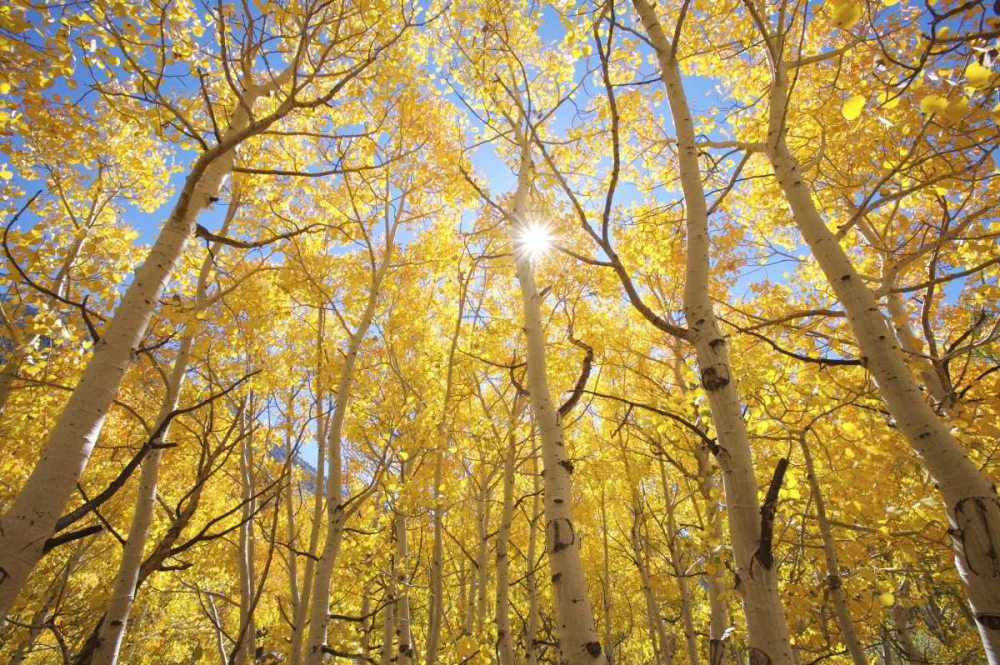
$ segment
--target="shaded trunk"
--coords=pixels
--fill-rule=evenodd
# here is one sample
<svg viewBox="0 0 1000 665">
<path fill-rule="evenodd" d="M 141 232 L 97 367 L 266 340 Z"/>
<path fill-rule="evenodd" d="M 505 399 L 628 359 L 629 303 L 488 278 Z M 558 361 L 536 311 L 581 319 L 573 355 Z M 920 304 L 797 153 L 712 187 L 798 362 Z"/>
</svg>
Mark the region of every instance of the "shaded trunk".
<svg viewBox="0 0 1000 665">
<path fill-rule="evenodd" d="M 843 591 L 835 545 L 830 524 L 827 518 L 824 499 L 816 476 L 814 462 L 804 434 L 799 439 L 800 448 L 802 452 L 812 495 L 816 504 L 817 520 L 822 540 L 827 570 L 827 585 L 834 607 L 842 639 L 856 665 L 868 665 L 868 660 L 860 643 L 851 618 Z"/>
<path fill-rule="evenodd" d="M 785 109 L 789 88 L 787 63 L 776 63 L 772 88 L 767 153 L 796 225 L 847 314 L 847 319 L 860 349 L 863 363 L 872 376 L 897 427 L 921 458 L 940 490 L 950 525 L 956 565 L 975 615 L 988 660 L 993 665 L 1000 663 L 1000 501 L 991 482 L 968 457 L 963 447 L 925 400 L 896 343 L 891 324 L 880 310 L 874 296 L 821 216 L 799 166 L 786 141 Z"/>
<path fill-rule="evenodd" d="M 127 370 L 134 358 L 164 288 L 194 228 L 199 213 L 217 200 L 224 179 L 230 174 L 235 157 L 234 148 L 250 136 L 267 128 L 259 124 L 251 126 L 248 113 L 261 93 L 285 80 L 290 70 L 265 86 L 250 86 L 232 114 L 229 126 L 218 145 L 201 153 L 194 163 L 173 209 L 143 264 L 138 268 L 115 313 L 96 345 L 77 385 L 52 431 L 30 476 L 7 512 L 0 520 L 0 618 L 5 618 L 31 571 L 43 555 L 45 542 L 52 536 L 58 518 L 75 490 L 89 459 L 107 414 Z"/>
<path fill-rule="evenodd" d="M 684 309 L 690 343 L 694 346 L 702 385 L 707 394 L 719 442 L 716 458 L 722 471 L 738 589 L 743 599 L 751 664 L 791 665 L 795 663 L 779 590 L 777 571 L 772 557 L 757 557 L 761 539 L 761 511 L 748 434 L 730 365 L 727 342 L 719 330 L 709 293 L 710 247 L 707 203 L 703 187 L 696 136 L 677 60 L 648 0 L 632 0 L 657 54 L 677 137 L 677 153 L 686 214 L 687 260 L 684 294 Z"/>
</svg>

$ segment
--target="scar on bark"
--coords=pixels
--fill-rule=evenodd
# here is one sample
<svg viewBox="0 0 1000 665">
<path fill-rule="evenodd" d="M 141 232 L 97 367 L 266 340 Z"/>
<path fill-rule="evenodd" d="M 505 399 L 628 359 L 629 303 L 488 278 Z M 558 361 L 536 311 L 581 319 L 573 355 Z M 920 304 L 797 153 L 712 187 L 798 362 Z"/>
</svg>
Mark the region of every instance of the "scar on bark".
<svg viewBox="0 0 1000 665">
<path fill-rule="evenodd" d="M 763 505 L 760 510 L 761 518 L 760 540 L 758 548 L 753 557 L 767 570 L 771 570 L 774 564 L 774 558 L 772 549 L 773 531 L 773 525 L 777 507 L 778 496 L 789 461 L 787 458 L 781 458 L 778 462 Z"/>
<path fill-rule="evenodd" d="M 967 497 L 957 502 L 954 511 L 956 528 L 949 530 L 950 535 L 959 545 L 971 573 L 996 578 L 1000 576 L 1000 534 L 991 529 L 991 521 L 995 523 L 1000 522 L 1000 501 L 994 497 Z M 1000 617 L 995 617 L 996 629 L 1000 629 Z"/>
<path fill-rule="evenodd" d="M 714 365 L 706 368 L 702 371 L 701 382 L 705 390 L 711 392 L 719 390 L 728 385 L 730 381 L 730 375 L 728 367 L 724 365 Z"/>
<path fill-rule="evenodd" d="M 749 651 L 749 665 L 772 665 L 772 660 L 768 654 L 761 650 L 754 647 L 751 647 Z"/>
<path fill-rule="evenodd" d="M 552 531 L 552 553 L 557 553 L 570 546 L 575 542 L 575 534 L 572 522 L 565 518 L 560 518 L 550 521 L 548 526 Z M 565 523 L 565 533 L 568 537 L 568 540 L 562 540 L 563 531 L 560 527 L 561 523 Z"/>
</svg>

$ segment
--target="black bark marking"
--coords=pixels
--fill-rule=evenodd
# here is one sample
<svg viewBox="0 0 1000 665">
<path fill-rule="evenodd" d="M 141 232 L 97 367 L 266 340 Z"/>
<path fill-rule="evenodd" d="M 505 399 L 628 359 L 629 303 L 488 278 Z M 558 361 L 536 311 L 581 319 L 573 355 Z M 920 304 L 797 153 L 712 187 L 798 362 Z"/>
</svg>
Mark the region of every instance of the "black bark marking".
<svg viewBox="0 0 1000 665">
<path fill-rule="evenodd" d="M 949 531 L 959 547 L 972 574 L 995 578 L 1000 577 L 1000 533 L 995 532 L 992 525 L 1000 524 L 1000 502 L 995 496 L 968 497 L 957 502 L 954 510 L 956 528 Z"/>
<path fill-rule="evenodd" d="M 728 367 L 724 365 L 716 365 L 705 368 L 702 372 L 701 383 L 706 391 L 713 392 L 722 389 L 730 383 L 730 375 Z"/>
<path fill-rule="evenodd" d="M 777 465 L 763 505 L 760 510 L 761 518 L 760 540 L 759 545 L 754 557 L 766 570 L 771 570 L 774 564 L 774 560 L 772 548 L 773 532 L 773 525 L 777 507 L 778 495 L 782 484 L 783 478 L 789 462 L 787 458 L 781 458 Z"/>
<path fill-rule="evenodd" d="M 574 470 L 574 466 L 571 461 L 563 459 L 558 464 L 565 469 L 568 474 L 572 474 Z"/>
<path fill-rule="evenodd" d="M 768 654 L 761 650 L 754 647 L 751 647 L 749 651 L 749 665 L 772 665 L 772 660 Z"/>
<path fill-rule="evenodd" d="M 573 525 L 571 521 L 565 518 L 560 518 L 549 521 L 551 550 L 552 553 L 557 553 L 571 546 L 575 541 L 575 534 Z M 560 528 L 562 523 L 565 528 Z"/>
<path fill-rule="evenodd" d="M 995 615 L 980 613 L 976 614 L 976 619 L 981 625 L 990 630 L 1000 630 L 1000 615 Z"/>
<path fill-rule="evenodd" d="M 600 656 L 602 652 L 602 648 L 600 643 L 596 641 L 587 643 L 585 647 L 587 652 L 591 657 L 596 658 Z"/>
</svg>

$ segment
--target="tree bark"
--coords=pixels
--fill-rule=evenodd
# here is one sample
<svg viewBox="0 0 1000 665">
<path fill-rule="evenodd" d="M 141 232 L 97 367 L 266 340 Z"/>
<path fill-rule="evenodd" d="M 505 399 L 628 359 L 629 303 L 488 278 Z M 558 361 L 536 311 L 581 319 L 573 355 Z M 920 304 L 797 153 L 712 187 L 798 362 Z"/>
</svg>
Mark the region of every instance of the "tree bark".
<svg viewBox="0 0 1000 665">
<path fill-rule="evenodd" d="M 991 665 L 1000 665 L 1000 502 L 992 483 L 968 457 L 963 447 L 925 400 L 896 343 L 892 327 L 845 251 L 826 225 L 816 205 L 796 159 L 787 145 L 785 109 L 789 91 L 788 63 L 774 63 L 774 80 L 771 88 L 767 154 L 790 209 L 795 223 L 843 307 L 861 353 L 863 363 L 871 374 L 896 425 L 934 478 L 942 496 L 950 525 L 955 562 L 973 610 L 987 657 Z"/>
<path fill-rule="evenodd" d="M 536 286 L 533 267 L 529 256 L 521 252 L 515 262 L 521 291 L 524 317 L 524 330 L 527 342 L 527 374 L 530 402 L 541 440 L 546 528 L 546 543 L 556 608 L 559 642 L 562 658 L 570 665 L 605 665 L 607 661 L 598 638 L 580 557 L 580 541 L 573 518 L 572 501 L 572 465 L 564 444 L 561 417 L 552 404 L 545 364 L 545 344 L 541 313 L 541 295 Z M 516 232 L 528 224 L 528 199 L 533 169 L 527 139 L 522 135 L 520 139 L 521 156 L 513 209 L 514 224 L 510 230 L 513 243 L 517 244 Z"/>
<path fill-rule="evenodd" d="M 136 273 L 112 319 L 105 330 L 41 453 L 39 460 L 8 512 L 0 520 L 0 619 L 5 618 L 31 571 L 43 555 L 44 542 L 52 535 L 56 522 L 75 489 L 88 462 L 106 416 L 128 367 L 132 361 L 168 279 L 194 229 L 195 221 L 200 212 L 217 200 L 224 179 L 231 171 L 235 156 L 234 148 L 253 133 L 265 129 L 257 125 L 251 126 L 248 111 L 265 88 L 271 89 L 272 83 L 265 86 L 251 86 L 233 112 L 229 127 L 218 145 L 202 153 L 195 161 L 182 189 L 178 200 L 146 259 Z"/>
<path fill-rule="evenodd" d="M 835 545 L 830 524 L 827 518 L 824 499 L 816 476 L 814 462 L 806 440 L 806 432 L 798 438 L 806 467 L 807 475 L 817 513 L 817 523 L 819 527 L 826 561 L 828 589 L 833 602 L 842 639 L 856 665 L 868 665 L 868 660 L 860 643 L 852 621 L 843 591 Z"/>
<path fill-rule="evenodd" d="M 747 641 L 752 665 L 791 665 L 795 662 L 778 587 L 777 572 L 772 562 L 762 562 L 756 557 L 761 538 L 761 511 L 748 434 L 730 365 L 726 340 L 719 331 L 709 292 L 710 244 L 707 203 L 704 192 L 694 126 L 672 44 L 667 39 L 648 0 L 632 0 L 657 55 L 677 136 L 678 161 L 687 221 L 687 262 L 684 292 L 684 309 L 690 343 L 694 346 L 703 388 L 706 392 L 719 441 L 716 457 L 722 471 L 738 589 L 743 598 L 747 630 Z"/>
<path fill-rule="evenodd" d="M 361 345 L 373 320 L 382 282 L 388 271 L 394 251 L 394 240 L 398 219 L 402 216 L 397 214 L 397 221 L 387 225 L 384 253 L 372 276 L 367 304 L 355 330 L 351 335 L 338 382 L 337 400 L 330 424 L 327 443 L 328 459 L 327 476 L 329 480 L 326 487 L 327 531 L 324 547 L 316 567 L 312 589 L 313 598 L 311 609 L 306 654 L 303 662 L 307 665 L 320 665 L 324 657 L 323 648 L 326 644 L 327 629 L 329 622 L 329 606 L 330 584 L 335 563 L 341 547 L 347 515 L 344 504 L 342 485 L 342 435 L 354 379 L 353 375 Z"/>
</svg>

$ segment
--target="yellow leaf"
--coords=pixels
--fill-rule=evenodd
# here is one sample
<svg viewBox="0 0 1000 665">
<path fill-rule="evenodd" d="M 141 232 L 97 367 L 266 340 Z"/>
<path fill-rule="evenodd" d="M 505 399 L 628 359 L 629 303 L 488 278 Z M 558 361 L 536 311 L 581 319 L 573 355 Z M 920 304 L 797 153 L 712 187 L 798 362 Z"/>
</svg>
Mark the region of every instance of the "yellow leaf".
<svg viewBox="0 0 1000 665">
<path fill-rule="evenodd" d="M 835 4 L 833 8 L 832 15 L 833 22 L 836 27 L 843 30 L 851 29 L 860 19 L 862 14 L 861 7 L 853 1 L 849 0 Z"/>
<path fill-rule="evenodd" d="M 982 87 L 988 83 L 992 73 L 990 69 L 977 63 L 970 63 L 965 69 L 965 77 L 969 85 L 976 88 Z"/>
<path fill-rule="evenodd" d="M 842 114 L 847 120 L 852 121 L 856 119 L 860 116 L 866 102 L 865 96 L 861 95 L 854 95 L 845 101 L 842 107 Z"/>
<path fill-rule="evenodd" d="M 935 94 L 931 94 L 926 96 L 921 100 L 920 107 L 921 112 L 928 114 L 938 113 L 944 111 L 948 106 L 948 100 L 943 96 Z"/>
<path fill-rule="evenodd" d="M 885 592 L 879 596 L 880 603 L 884 607 L 890 607 L 895 604 L 895 599 L 893 594 L 889 592 Z"/>
</svg>

